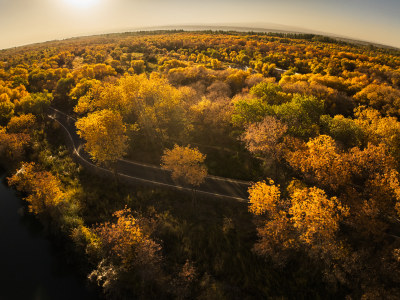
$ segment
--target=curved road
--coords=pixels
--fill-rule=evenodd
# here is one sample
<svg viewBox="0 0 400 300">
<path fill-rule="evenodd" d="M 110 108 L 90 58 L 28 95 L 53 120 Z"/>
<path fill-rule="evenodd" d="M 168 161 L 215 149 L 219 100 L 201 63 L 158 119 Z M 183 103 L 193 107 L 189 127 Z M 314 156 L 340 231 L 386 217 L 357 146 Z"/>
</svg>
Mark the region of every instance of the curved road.
<svg viewBox="0 0 400 300">
<path fill-rule="evenodd" d="M 119 176 L 131 182 L 161 186 L 186 191 L 192 191 L 191 186 L 179 185 L 172 180 L 170 172 L 162 169 L 158 166 L 125 160 L 122 159 L 117 162 L 117 172 Z M 248 202 L 248 195 L 247 190 L 251 183 L 246 181 L 237 180 L 214 176 L 207 176 L 206 181 L 195 190 L 199 193 L 210 196 L 225 198 Z M 101 167 L 94 164 L 89 155 L 83 149 L 83 140 L 77 135 L 75 125 L 76 119 L 50 106 L 49 111 L 49 117 L 58 123 L 66 132 L 72 145 L 73 153 L 82 164 L 96 169 L 103 173 L 112 174 L 110 170 Z"/>
</svg>

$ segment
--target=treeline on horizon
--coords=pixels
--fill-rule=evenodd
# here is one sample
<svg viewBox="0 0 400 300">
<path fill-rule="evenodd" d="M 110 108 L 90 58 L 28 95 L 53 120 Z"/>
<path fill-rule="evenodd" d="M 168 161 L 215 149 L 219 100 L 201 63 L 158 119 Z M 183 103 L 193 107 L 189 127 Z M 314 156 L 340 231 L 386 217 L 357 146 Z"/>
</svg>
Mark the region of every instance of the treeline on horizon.
<svg viewBox="0 0 400 300">
<path fill-rule="evenodd" d="M 8 181 L 25 198 L 28 210 L 36 215 L 50 235 L 63 241 L 66 254 L 75 257 L 80 269 L 106 298 L 220 299 L 301 298 L 396 299 L 400 293 L 400 186 L 399 179 L 400 147 L 400 51 L 346 43 L 315 35 L 271 34 L 224 32 L 157 31 L 94 36 L 21 47 L 0 52 L 0 162 L 10 173 Z M 119 181 L 114 162 L 122 158 L 155 164 L 172 171 L 173 178 L 193 186 L 193 196 L 158 188 L 131 186 Z M 113 171 L 115 177 L 106 179 L 97 177 L 74 161 L 67 148 L 63 128 L 48 117 L 50 105 L 76 118 L 77 131 L 85 142 L 85 149 L 96 163 Z M 248 204 L 196 195 L 195 190 L 207 174 L 251 181 Z"/>
</svg>

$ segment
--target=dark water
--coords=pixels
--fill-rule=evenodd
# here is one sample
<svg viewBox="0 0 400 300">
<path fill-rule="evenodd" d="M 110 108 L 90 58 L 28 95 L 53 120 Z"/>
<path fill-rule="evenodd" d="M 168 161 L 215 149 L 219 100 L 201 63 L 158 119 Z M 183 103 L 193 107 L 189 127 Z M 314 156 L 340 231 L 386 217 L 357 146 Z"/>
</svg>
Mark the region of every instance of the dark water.
<svg viewBox="0 0 400 300">
<path fill-rule="evenodd" d="M 40 225 L 36 220 L 29 216 L 24 216 L 23 210 L 22 200 L 15 195 L 14 191 L 7 187 L 4 182 L 4 177 L 0 172 L 0 285 L 0 300 L 17 300 L 21 299 L 26 300 L 63 300 L 96 299 L 95 294 L 87 289 L 83 280 L 65 263 L 65 259 L 53 248 L 51 243 L 44 237 Z"/>
</svg>

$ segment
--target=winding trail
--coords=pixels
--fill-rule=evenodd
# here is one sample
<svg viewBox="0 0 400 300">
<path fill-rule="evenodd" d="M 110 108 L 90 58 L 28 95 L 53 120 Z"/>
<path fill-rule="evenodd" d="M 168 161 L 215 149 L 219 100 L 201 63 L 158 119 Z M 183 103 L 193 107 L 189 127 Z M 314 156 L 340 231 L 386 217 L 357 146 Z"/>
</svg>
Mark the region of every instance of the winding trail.
<svg viewBox="0 0 400 300">
<path fill-rule="evenodd" d="M 190 192 L 193 190 L 190 186 L 180 185 L 172 180 L 170 172 L 162 169 L 158 166 L 121 159 L 117 163 L 117 172 L 119 176 L 129 182 L 140 184 L 155 185 Z M 248 195 L 247 190 L 251 182 L 244 181 L 214 176 L 207 176 L 205 182 L 196 189 L 197 193 L 209 196 L 236 200 L 246 202 L 248 201 Z M 91 159 L 88 153 L 83 150 L 83 141 L 77 134 L 75 125 L 76 119 L 54 108 L 50 107 L 48 116 L 60 125 L 66 131 L 73 150 L 73 154 L 81 164 L 106 176 L 112 176 L 113 172 L 95 164 Z"/>
</svg>

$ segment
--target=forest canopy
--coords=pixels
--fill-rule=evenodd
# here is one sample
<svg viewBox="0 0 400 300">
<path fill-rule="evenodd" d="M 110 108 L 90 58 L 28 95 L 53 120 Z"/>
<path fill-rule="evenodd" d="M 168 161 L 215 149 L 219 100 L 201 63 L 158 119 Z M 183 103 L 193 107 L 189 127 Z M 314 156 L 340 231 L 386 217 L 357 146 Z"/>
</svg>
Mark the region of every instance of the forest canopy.
<svg viewBox="0 0 400 300">
<path fill-rule="evenodd" d="M 307 298 L 396 299 L 400 293 L 400 50 L 352 44 L 312 35 L 217 32 L 197 32 L 167 31 L 104 35 L 51 42 L 0 51 L 0 162 L 11 174 L 8 183 L 22 193 L 30 211 L 42 222 L 51 234 L 64 237 L 80 260 L 81 268 L 88 278 L 109 299 L 155 298 L 164 299 L 214 299 Z M 174 184 L 181 181 L 194 191 L 211 175 L 246 182 L 248 197 L 244 203 L 204 195 L 196 197 L 161 187 L 130 185 L 120 181 L 118 163 L 122 159 L 162 168 L 171 173 Z M 63 135 L 63 128 L 48 115 L 51 109 L 61 111 L 76 128 L 76 133 L 84 142 L 83 149 L 93 161 L 95 167 L 112 170 L 115 176 L 101 178 L 73 159 Z"/>
</svg>

